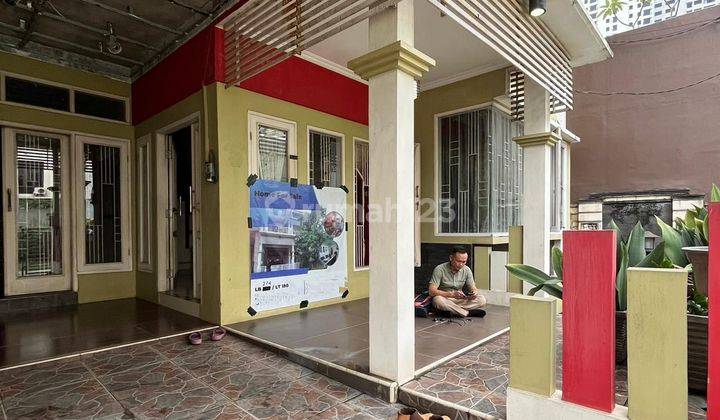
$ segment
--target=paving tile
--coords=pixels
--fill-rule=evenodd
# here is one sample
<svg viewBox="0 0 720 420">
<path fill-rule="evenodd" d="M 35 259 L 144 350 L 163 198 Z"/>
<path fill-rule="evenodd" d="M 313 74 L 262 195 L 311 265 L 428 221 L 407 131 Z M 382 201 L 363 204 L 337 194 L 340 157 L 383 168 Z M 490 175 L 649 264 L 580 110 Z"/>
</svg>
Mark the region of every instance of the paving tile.
<svg viewBox="0 0 720 420">
<path fill-rule="evenodd" d="M 131 399 L 138 390 L 143 393 L 149 390 L 161 394 L 182 387 L 185 383 L 194 379 L 192 375 L 168 361 L 146 366 L 144 369 L 130 370 L 112 375 L 108 375 L 99 377 L 100 382 L 117 398 L 124 401 Z"/>
<path fill-rule="evenodd" d="M 378 418 L 351 407 L 347 404 L 343 403 L 334 406 L 312 417 L 313 419 L 330 420 L 373 420 Z"/>
<path fill-rule="evenodd" d="M 422 377 L 416 380 L 403 385 L 403 389 L 407 389 L 447 401 L 469 408 L 474 406 L 486 397 L 491 391 L 485 388 L 473 389 L 460 386 L 455 384 L 437 381 L 437 380 Z"/>
<path fill-rule="evenodd" d="M 216 347 L 211 351 L 200 351 L 195 354 L 186 354 L 172 359 L 173 363 L 187 370 L 197 377 L 203 376 L 241 366 L 248 363 L 249 359 L 242 355 L 234 349 L 223 347 Z"/>
<path fill-rule="evenodd" d="M 331 396 L 341 401 L 346 401 L 359 396 L 361 392 L 318 373 L 313 373 L 299 379 L 298 382 L 314 388 Z"/>
<path fill-rule="evenodd" d="M 9 398 L 3 399 L 7 418 L 47 418 L 92 419 L 119 418 L 124 414 L 124 409 L 103 387 L 97 380 L 92 379 L 84 381 L 67 383 L 21 393 Z"/>
<path fill-rule="evenodd" d="M 200 413 L 194 414 L 192 418 L 194 419 L 209 420 L 251 420 L 253 417 L 240 408 L 233 404 L 225 404 L 212 407 Z"/>
<path fill-rule="evenodd" d="M 297 379 L 310 374 L 314 372 L 313 371 L 277 355 L 273 355 L 260 361 L 262 363 L 272 367 L 280 371 L 283 375 L 288 376 L 294 379 Z"/>
<path fill-rule="evenodd" d="M 196 379 L 192 379 L 171 390 L 166 388 L 162 393 L 148 387 L 143 387 L 136 389 L 131 398 L 119 401 L 137 418 L 171 418 L 175 419 L 184 418 L 192 419 L 200 417 L 205 413 L 216 415 L 218 410 L 223 411 L 218 407 L 227 407 L 232 404 L 227 398 Z"/>
<path fill-rule="evenodd" d="M 48 388 L 52 388 L 66 384 L 86 381 L 93 378 L 92 374 L 78 358 L 70 358 L 19 368 L 11 369 L 0 372 L 0 396 L 7 401 L 7 399 L 21 393 L 36 393 Z"/>
<path fill-rule="evenodd" d="M 258 419 L 281 418 L 304 418 L 316 415 L 340 403 L 340 401 L 311 387 L 307 387 L 303 383 L 295 382 L 284 383 L 264 389 L 252 396 L 239 399 L 237 403 L 240 407 Z"/>
<path fill-rule="evenodd" d="M 427 412 L 439 415 L 447 416 L 451 419 L 456 420 L 467 420 L 468 417 L 466 412 L 453 408 L 446 404 L 439 403 L 434 400 L 409 392 L 406 390 L 401 388 L 398 394 L 398 398 L 400 402 L 416 409 L 421 412 Z"/>
<path fill-rule="evenodd" d="M 232 400 L 236 400 L 249 397 L 265 389 L 284 383 L 291 382 L 293 378 L 284 374 L 279 370 L 259 362 L 254 362 L 239 367 L 215 373 L 199 378 L 205 383 L 218 390 Z"/>
<path fill-rule="evenodd" d="M 350 407 L 380 419 L 396 419 L 399 410 L 405 407 L 403 404 L 391 404 L 381 400 L 363 394 L 346 402 L 346 404 Z"/>
<path fill-rule="evenodd" d="M 268 357 L 275 355 L 273 351 L 251 342 L 247 340 L 235 337 L 225 337 L 228 338 L 232 338 L 225 344 L 228 344 L 242 355 L 247 358 L 249 362 L 260 361 Z"/>
<path fill-rule="evenodd" d="M 473 389 L 474 391 L 487 393 L 495 389 L 502 384 L 508 381 L 509 374 L 507 369 L 482 363 L 477 363 L 463 367 L 440 368 L 429 372 L 420 379 L 420 384 L 435 383 L 444 383 Z"/>
<path fill-rule="evenodd" d="M 98 376 L 102 376 L 115 374 L 132 370 L 143 370 L 146 366 L 159 363 L 167 360 L 164 356 L 147 345 L 132 345 L 111 350 L 82 355 L 82 360 L 89 369 Z"/>
</svg>

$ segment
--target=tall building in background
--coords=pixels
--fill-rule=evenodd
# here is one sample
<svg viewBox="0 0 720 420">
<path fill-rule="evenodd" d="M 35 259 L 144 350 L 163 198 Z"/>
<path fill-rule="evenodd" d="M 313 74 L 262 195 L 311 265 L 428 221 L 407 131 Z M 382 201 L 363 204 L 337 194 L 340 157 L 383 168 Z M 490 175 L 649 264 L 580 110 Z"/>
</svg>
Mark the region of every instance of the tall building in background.
<svg viewBox="0 0 720 420">
<path fill-rule="evenodd" d="M 635 0 L 628 1 L 626 7 L 616 15 L 612 15 L 607 17 L 603 16 L 603 12 L 606 0 L 583 0 L 583 3 L 591 18 L 605 37 L 658 22 L 720 4 L 720 0 L 676 0 L 680 3 L 677 7 L 677 14 L 673 13 L 675 9 L 675 1 L 669 0 L 653 0 L 643 7 Z M 634 23 L 634 26 L 627 26 Z"/>
</svg>

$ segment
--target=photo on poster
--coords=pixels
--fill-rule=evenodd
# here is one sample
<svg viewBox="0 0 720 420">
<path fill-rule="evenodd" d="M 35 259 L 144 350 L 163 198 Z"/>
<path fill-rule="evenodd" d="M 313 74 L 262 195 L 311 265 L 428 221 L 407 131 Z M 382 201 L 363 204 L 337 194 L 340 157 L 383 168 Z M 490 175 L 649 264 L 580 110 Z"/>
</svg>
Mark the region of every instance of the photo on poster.
<svg viewBox="0 0 720 420">
<path fill-rule="evenodd" d="M 298 185 L 294 187 L 288 183 L 274 181 L 258 180 L 250 187 L 250 213 L 251 221 L 250 238 L 251 290 L 251 306 L 258 311 L 296 305 L 305 300 L 311 302 L 339 297 L 347 281 L 347 270 L 346 193 L 343 189 L 327 187 L 320 189 L 310 185 Z"/>
</svg>

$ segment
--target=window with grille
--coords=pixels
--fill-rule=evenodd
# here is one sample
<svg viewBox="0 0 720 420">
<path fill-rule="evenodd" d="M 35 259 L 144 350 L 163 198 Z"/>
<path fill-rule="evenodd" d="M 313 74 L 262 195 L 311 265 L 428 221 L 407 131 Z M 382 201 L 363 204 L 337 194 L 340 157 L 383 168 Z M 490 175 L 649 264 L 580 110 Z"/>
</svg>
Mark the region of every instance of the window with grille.
<svg viewBox="0 0 720 420">
<path fill-rule="evenodd" d="M 130 252 L 130 229 L 128 171 L 127 142 L 123 141 L 98 139 L 78 136 L 76 178 L 80 188 L 77 195 L 78 205 L 78 234 L 80 262 L 79 271 L 119 271 L 131 269 Z"/>
<path fill-rule="evenodd" d="M 313 185 L 329 187 L 338 187 L 342 185 L 342 138 L 339 136 L 311 130 L 309 133 L 309 183 Z"/>
<path fill-rule="evenodd" d="M 567 144 L 562 141 L 556 143 L 551 152 L 551 232 L 559 232 L 568 227 L 569 219 L 569 191 L 567 187 L 569 183 L 569 156 Z"/>
<path fill-rule="evenodd" d="M 369 143 L 356 139 L 354 145 L 354 176 L 355 180 L 354 184 L 355 206 L 355 268 L 364 268 L 369 267 L 369 236 L 370 232 L 369 221 L 369 191 L 370 187 L 369 168 Z"/>
<path fill-rule="evenodd" d="M 437 122 L 439 159 L 439 175 L 438 232 L 452 234 L 502 233 L 508 231 L 508 227 L 520 223 L 522 188 L 522 150 L 512 139 L 522 134 L 521 122 L 511 120 L 509 115 L 493 107 L 487 107 L 440 117 Z"/>
<path fill-rule="evenodd" d="M 250 136 L 249 140 L 250 152 L 250 159 L 249 164 L 250 174 L 256 174 L 260 179 L 288 182 L 292 179 L 297 179 L 296 126 L 294 122 L 250 112 L 249 117 Z"/>
</svg>

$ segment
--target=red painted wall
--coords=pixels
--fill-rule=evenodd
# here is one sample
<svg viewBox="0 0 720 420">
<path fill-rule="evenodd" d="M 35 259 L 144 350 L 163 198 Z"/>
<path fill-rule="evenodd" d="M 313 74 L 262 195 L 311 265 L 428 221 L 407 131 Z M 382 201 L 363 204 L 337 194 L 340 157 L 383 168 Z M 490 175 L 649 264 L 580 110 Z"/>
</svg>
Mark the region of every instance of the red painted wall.
<svg viewBox="0 0 720 420">
<path fill-rule="evenodd" d="M 710 310 L 709 315 L 708 334 L 709 338 L 708 349 L 708 378 L 707 401 L 708 407 L 707 420 L 720 420 L 720 293 L 720 203 L 711 203 L 709 207 L 709 214 L 708 218 L 710 229 L 709 238 L 710 242 L 709 251 L 708 284 L 709 288 L 708 295 L 710 300 L 709 305 Z"/>
<path fill-rule="evenodd" d="M 198 91 L 205 85 L 223 81 L 224 73 L 223 47 L 224 39 L 222 29 L 211 26 L 202 31 L 133 83 L 132 88 L 132 122 L 136 125 L 193 94 Z M 363 124 L 368 125 L 368 90 L 367 85 L 297 57 L 293 57 L 242 83 L 239 87 Z"/>
</svg>

